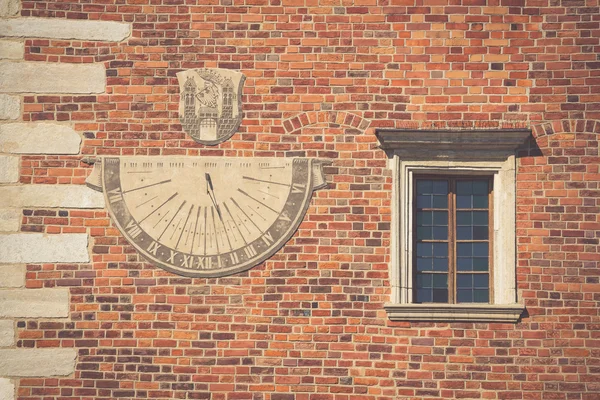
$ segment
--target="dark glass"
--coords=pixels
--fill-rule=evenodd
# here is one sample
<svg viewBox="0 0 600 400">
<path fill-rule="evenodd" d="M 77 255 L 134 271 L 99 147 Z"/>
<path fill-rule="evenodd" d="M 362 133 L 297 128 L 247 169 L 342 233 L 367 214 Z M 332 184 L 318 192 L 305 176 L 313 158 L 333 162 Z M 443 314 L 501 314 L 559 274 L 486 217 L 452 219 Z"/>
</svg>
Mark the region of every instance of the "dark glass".
<svg viewBox="0 0 600 400">
<path fill-rule="evenodd" d="M 473 270 L 476 271 L 487 271 L 489 266 L 488 264 L 488 260 L 487 256 L 486 258 L 480 257 L 482 258 L 476 258 L 472 259 L 473 266 Z"/>
<path fill-rule="evenodd" d="M 442 196 L 438 195 L 434 195 L 436 196 L 433 196 L 433 208 L 439 208 L 443 209 L 448 208 L 448 199 L 446 195 Z"/>
<path fill-rule="evenodd" d="M 417 194 L 430 194 L 432 193 L 433 181 L 431 180 L 417 180 Z"/>
<path fill-rule="evenodd" d="M 473 198 L 473 208 L 479 208 L 483 209 L 488 208 L 488 196 L 486 195 L 474 195 Z"/>
<path fill-rule="evenodd" d="M 421 209 L 422 208 L 432 208 L 432 197 L 434 196 L 428 195 L 418 195 L 417 198 L 417 208 Z"/>
<path fill-rule="evenodd" d="M 433 243 L 433 255 L 436 257 L 441 257 L 446 258 L 448 255 L 448 244 L 446 243 Z"/>
<path fill-rule="evenodd" d="M 433 212 L 432 213 L 433 225 L 438 226 L 448 226 L 448 213 L 445 211 L 435 211 Z"/>
<path fill-rule="evenodd" d="M 489 253 L 488 247 L 489 249 L 488 243 L 473 243 L 473 256 L 478 257 L 487 257 Z"/>
<path fill-rule="evenodd" d="M 456 237 L 457 240 L 472 240 L 473 238 L 472 226 L 457 226 Z"/>
<path fill-rule="evenodd" d="M 433 270 L 436 271 L 448 271 L 448 259 L 446 258 L 434 258 L 433 261 Z"/>
<path fill-rule="evenodd" d="M 472 271 L 473 269 L 473 259 L 469 257 L 458 257 L 457 260 L 457 270 L 460 271 Z"/>
<path fill-rule="evenodd" d="M 473 302 L 480 303 L 485 303 L 489 302 L 489 290 L 487 289 L 477 289 L 473 290 Z"/>
<path fill-rule="evenodd" d="M 487 195 L 489 190 L 488 186 L 490 181 L 486 180 L 473 180 L 472 183 L 472 193 L 476 195 Z"/>
<path fill-rule="evenodd" d="M 472 295 L 473 295 L 472 290 L 464 290 L 458 289 L 457 292 L 457 301 L 458 303 L 462 303 L 473 302 L 473 298 Z"/>
<path fill-rule="evenodd" d="M 424 227 L 417 227 L 417 240 L 431 240 L 433 235 L 432 234 L 432 228 L 428 226 Z"/>
<path fill-rule="evenodd" d="M 433 267 L 433 260 L 435 259 L 429 258 L 422 258 L 418 257 L 417 260 L 417 271 L 431 271 Z"/>
<path fill-rule="evenodd" d="M 435 194 L 447 195 L 448 193 L 448 181 L 442 180 L 434 180 L 432 183 L 432 192 Z"/>
<path fill-rule="evenodd" d="M 432 252 L 433 248 L 432 243 L 417 243 L 417 256 L 424 257 L 430 257 L 433 255 Z"/>
</svg>

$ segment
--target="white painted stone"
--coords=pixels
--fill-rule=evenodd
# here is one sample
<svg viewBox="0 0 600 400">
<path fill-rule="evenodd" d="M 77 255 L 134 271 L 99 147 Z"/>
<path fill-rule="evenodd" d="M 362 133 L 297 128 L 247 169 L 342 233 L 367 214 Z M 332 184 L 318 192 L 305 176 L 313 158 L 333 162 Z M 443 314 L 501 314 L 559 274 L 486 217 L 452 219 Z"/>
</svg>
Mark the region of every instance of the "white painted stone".
<svg viewBox="0 0 600 400">
<path fill-rule="evenodd" d="M 83 185 L 43 185 L 0 186 L 0 208 L 17 208 L 30 207 L 53 208 L 72 208 L 81 209 L 104 208 L 104 198 L 102 193 L 93 190 Z"/>
<path fill-rule="evenodd" d="M 14 120 L 19 118 L 21 114 L 21 102 L 20 97 L 0 94 L 0 120 Z"/>
<path fill-rule="evenodd" d="M 0 288 L 13 287 L 23 287 L 25 284 L 25 279 L 26 269 L 25 265 L 13 264 L 0 264 Z"/>
<path fill-rule="evenodd" d="M 25 349 L 20 348 L 16 349 L 0 349 L 0 375 L 15 377 L 35 377 L 58 376 L 65 376 L 74 372 L 76 357 L 77 353 L 75 349 L 59 348 L 43 348 Z"/>
<path fill-rule="evenodd" d="M 24 43 L 22 42 L 7 40 L 0 40 L 0 59 L 14 59 L 19 60 L 24 58 Z"/>
<path fill-rule="evenodd" d="M 48 38 L 65 39 L 88 40 L 113 41 L 117 42 L 129 37 L 131 31 L 130 24 L 111 21 L 79 20 L 69 19 L 45 18 L 35 18 L 17 18 L 0 20 L 0 36 L 9 37 Z"/>
<path fill-rule="evenodd" d="M 0 232 L 15 232 L 19 230 L 22 216 L 22 213 L 20 209 L 0 209 Z"/>
<path fill-rule="evenodd" d="M 0 0 L 0 16 L 3 17 L 13 16 L 17 14 L 19 10 L 20 2 L 19 0 Z"/>
<path fill-rule="evenodd" d="M 69 309 L 69 291 L 65 288 L 52 288 L 50 289 L 10 289 L 0 290 L 0 318 L 52 318 L 67 317 Z"/>
<path fill-rule="evenodd" d="M 89 262 L 90 259 L 87 246 L 88 244 L 88 234 L 74 234 L 46 235 L 39 233 L 15 233 L 13 234 L 0 235 L 0 263 L 39 263 L 62 262 Z"/>
<path fill-rule="evenodd" d="M 0 400 L 14 400 L 15 398 L 15 389 L 14 385 L 9 379 L 1 378 L 0 379 Z"/>
<path fill-rule="evenodd" d="M 12 123 L 0 125 L 0 151 L 7 153 L 32 154 L 75 154 L 79 153 L 81 141 L 81 137 L 70 126 L 52 123 Z"/>
<path fill-rule="evenodd" d="M 0 320 L 0 347 L 6 347 L 13 346 L 15 342 L 15 336 L 14 321 L 10 320 Z"/>
<path fill-rule="evenodd" d="M 0 155 L 0 183 L 13 183 L 19 181 L 19 157 L 12 156 Z"/>
<path fill-rule="evenodd" d="M 12 62 L 6 61 L 0 63 L 0 92 L 13 93 L 104 93 L 106 82 L 105 69 L 103 64 L 79 64 L 32 62 Z"/>
</svg>

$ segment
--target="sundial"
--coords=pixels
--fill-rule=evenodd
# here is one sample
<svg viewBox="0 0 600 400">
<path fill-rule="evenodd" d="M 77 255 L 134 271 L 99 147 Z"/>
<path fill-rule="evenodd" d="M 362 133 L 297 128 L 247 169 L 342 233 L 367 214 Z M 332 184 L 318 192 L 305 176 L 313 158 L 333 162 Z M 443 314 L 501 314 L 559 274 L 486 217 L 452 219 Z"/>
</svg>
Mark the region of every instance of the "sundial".
<svg viewBox="0 0 600 400">
<path fill-rule="evenodd" d="M 326 186 L 321 160 L 302 158 L 254 158 L 250 159 L 219 157 L 200 158 L 196 157 L 133 157 L 104 157 L 95 161 L 94 170 L 86 182 L 92 188 L 103 191 L 110 216 L 122 234 L 151 263 L 176 274 L 193 277 L 219 277 L 243 271 L 261 263 L 273 254 L 289 240 L 300 224 L 308 207 L 313 191 Z"/>
</svg>

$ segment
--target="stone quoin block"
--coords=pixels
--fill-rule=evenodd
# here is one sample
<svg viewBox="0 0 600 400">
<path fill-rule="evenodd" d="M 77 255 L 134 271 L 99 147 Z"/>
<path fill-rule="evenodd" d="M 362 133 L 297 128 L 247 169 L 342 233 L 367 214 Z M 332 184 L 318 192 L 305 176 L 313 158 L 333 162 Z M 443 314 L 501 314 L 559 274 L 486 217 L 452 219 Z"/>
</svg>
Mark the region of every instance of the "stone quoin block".
<svg viewBox="0 0 600 400">
<path fill-rule="evenodd" d="M 0 232 L 14 232 L 19 230 L 22 214 L 21 209 L 0 209 Z"/>
<path fill-rule="evenodd" d="M 107 21 L 77 20 L 37 18 L 15 18 L 0 21 L 0 36 L 11 37 L 46 38 L 83 40 L 117 42 L 127 38 L 130 34 L 130 25 L 126 23 Z"/>
<path fill-rule="evenodd" d="M 18 0 L 0 0 L 0 17 L 6 17 L 13 16 L 17 14 L 19 10 L 20 1 Z"/>
<path fill-rule="evenodd" d="M 9 379 L 1 378 L 0 379 L 0 400 L 14 400 L 15 393 L 15 389 L 14 385 Z"/>
<path fill-rule="evenodd" d="M 25 284 L 25 280 L 26 268 L 24 265 L 12 264 L 0 264 L 0 288 L 13 287 L 23 287 Z"/>
<path fill-rule="evenodd" d="M 14 345 L 15 339 L 14 321 L 10 320 L 0 320 L 0 347 L 6 347 Z"/>
<path fill-rule="evenodd" d="M 106 79 L 104 66 L 100 64 L 63 64 L 32 62 L 12 62 L 6 61 L 0 63 L 0 92 L 11 93 L 101 93 L 105 91 Z"/>
<path fill-rule="evenodd" d="M 13 183 L 18 181 L 19 177 L 19 157 L 14 156 L 10 156 L 0 155 L 0 183 Z"/>
<path fill-rule="evenodd" d="M 14 120 L 19 118 L 21 113 L 21 102 L 19 97 L 2 94 L 0 94 L 0 120 Z"/>
<path fill-rule="evenodd" d="M 60 318 L 68 316 L 69 308 L 69 293 L 68 289 L 62 288 L 53 288 L 49 289 L 12 289 L 0 290 L 0 318 L 4 319 L 11 318 Z"/>
<path fill-rule="evenodd" d="M 0 208 L 46 207 L 47 208 L 71 208 L 92 209 L 104 207 L 104 198 L 102 194 L 82 185 L 43 185 L 6 186 L 0 186 Z"/>
<path fill-rule="evenodd" d="M 81 141 L 81 137 L 69 126 L 52 123 L 12 123 L 8 124 L 0 125 L 0 151 L 7 153 L 30 154 L 78 154 Z"/>
<path fill-rule="evenodd" d="M 87 247 L 88 243 L 88 234 L 75 234 L 47 235 L 32 233 L 15 233 L 13 234 L 0 235 L 0 263 L 37 263 L 60 262 L 89 262 L 89 255 Z"/>
<path fill-rule="evenodd" d="M 24 55 L 24 43 L 22 42 L 10 40 L 0 40 L 0 59 L 7 59 L 12 60 L 17 59 L 23 59 Z"/>
<path fill-rule="evenodd" d="M 0 375 L 14 377 L 29 377 L 64 376 L 71 374 L 74 370 L 76 357 L 77 353 L 75 349 L 20 349 L 0 349 Z"/>
</svg>

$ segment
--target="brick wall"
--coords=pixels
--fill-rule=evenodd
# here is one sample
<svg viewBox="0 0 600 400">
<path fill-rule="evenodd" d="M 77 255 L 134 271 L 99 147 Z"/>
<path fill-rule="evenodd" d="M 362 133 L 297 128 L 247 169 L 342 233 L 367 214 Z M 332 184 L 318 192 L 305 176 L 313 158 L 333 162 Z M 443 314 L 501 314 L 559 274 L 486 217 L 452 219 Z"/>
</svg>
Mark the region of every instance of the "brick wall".
<svg viewBox="0 0 600 400">
<path fill-rule="evenodd" d="M 377 400 L 403 398 L 598 399 L 600 391 L 600 155 L 600 7 L 595 0 L 499 0 L 491 1 L 317 0 L 123 1 L 23 1 L 19 13 L 8 20 L 79 21 L 129 24 L 132 33 L 124 39 L 22 36 L 23 56 L 19 63 L 42 68 L 50 63 L 68 67 L 103 66 L 107 80 L 100 90 L 2 90 L 22 102 L 16 123 L 63 124 L 82 138 L 76 151 L 18 151 L 19 174 L 10 187 L 75 190 L 91 171 L 81 158 L 105 155 L 169 155 L 253 157 L 321 157 L 334 162 L 325 169 L 329 188 L 316 192 L 297 234 L 268 261 L 248 271 L 224 278 L 194 279 L 174 275 L 146 263 L 124 239 L 96 201 L 82 207 L 64 200 L 48 204 L 36 199 L 6 206 L 23 214 L 15 236 L 88 234 L 90 260 L 25 260 L 24 290 L 69 289 L 69 318 L 14 316 L 15 349 L 76 349 L 77 356 L 72 374 L 41 374 L 14 380 L 17 399 L 181 398 L 223 400 Z M 382 306 L 389 300 L 391 174 L 385 153 L 377 148 L 375 128 L 532 128 L 534 139 L 519 151 L 517 178 L 517 282 L 526 313 L 518 324 L 390 322 Z M 182 131 L 178 118 L 179 88 L 175 72 L 200 67 L 231 68 L 245 73 L 242 126 L 230 140 L 213 148 L 198 144 Z"/>
</svg>

